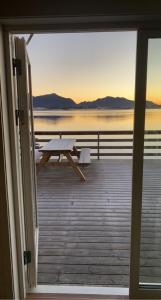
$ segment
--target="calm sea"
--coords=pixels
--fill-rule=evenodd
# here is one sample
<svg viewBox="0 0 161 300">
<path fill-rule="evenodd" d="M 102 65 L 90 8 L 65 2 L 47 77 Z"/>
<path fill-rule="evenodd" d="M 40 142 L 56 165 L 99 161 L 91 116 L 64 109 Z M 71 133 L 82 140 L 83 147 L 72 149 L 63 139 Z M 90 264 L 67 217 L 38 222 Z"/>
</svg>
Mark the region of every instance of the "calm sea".
<svg viewBox="0 0 161 300">
<path fill-rule="evenodd" d="M 74 131 L 99 130 L 133 130 L 134 110 L 52 110 L 49 111 L 34 111 L 34 126 L 35 130 L 54 131 L 71 131 L 76 130 Z M 150 109 L 146 111 L 146 130 L 161 130 L 161 109 Z"/>
<path fill-rule="evenodd" d="M 62 110 L 53 111 L 49 111 L 35 111 L 34 114 L 35 115 L 34 122 L 35 130 L 44 131 L 86 131 L 93 130 L 91 131 L 108 130 L 133 130 L 134 116 L 134 110 L 66 110 L 68 111 Z M 161 130 L 161 110 L 152 109 L 154 110 L 146 110 L 146 130 Z M 144 153 L 149 152 L 156 154 L 151 158 L 158 158 L 158 153 L 161 157 L 160 139 L 160 135 L 156 134 L 155 136 L 148 136 L 148 138 L 155 138 L 155 142 L 145 142 L 145 146 L 152 146 L 152 149 L 145 149 Z M 121 147 L 118 149 L 108 150 L 101 149 L 99 153 L 110 153 L 112 150 L 112 153 L 132 153 L 132 149 L 121 149 Z M 118 142 L 117 140 L 117 146 L 132 146 L 132 142 L 128 142 L 124 143 L 122 141 Z M 116 143 L 110 142 L 101 142 L 100 146 L 116 146 Z M 95 137 L 88 135 L 85 139 L 97 138 L 97 134 Z M 92 146 L 87 142 L 80 144 L 86 146 Z M 120 136 L 110 136 L 110 137 L 115 139 L 120 138 Z M 72 137 L 79 139 L 83 137 L 78 135 Z M 97 141 L 91 144 L 97 148 Z M 45 136 L 48 138 L 53 138 L 52 134 L 51 136 Z M 102 138 L 109 138 L 106 134 Z M 91 151 L 97 153 L 96 148 Z M 123 138 L 128 136 L 121 136 Z M 103 158 L 107 158 L 104 155 Z M 120 156 L 116 157 L 120 159 Z M 127 155 L 126 158 L 130 158 Z M 150 156 L 146 156 L 147 159 Z"/>
</svg>

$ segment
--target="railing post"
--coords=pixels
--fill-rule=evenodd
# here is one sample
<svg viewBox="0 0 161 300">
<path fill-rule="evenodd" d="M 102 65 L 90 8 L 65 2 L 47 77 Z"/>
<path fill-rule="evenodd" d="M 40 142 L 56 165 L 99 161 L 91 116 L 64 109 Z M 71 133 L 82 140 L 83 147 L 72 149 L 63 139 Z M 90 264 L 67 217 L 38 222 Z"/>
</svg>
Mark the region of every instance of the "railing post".
<svg viewBox="0 0 161 300">
<path fill-rule="evenodd" d="M 62 133 L 60 131 L 59 134 L 60 140 L 62 137 Z"/>
<path fill-rule="evenodd" d="M 98 161 L 100 158 L 100 147 L 99 149 L 100 145 L 100 134 L 98 131 L 97 144 L 97 155 Z"/>
</svg>

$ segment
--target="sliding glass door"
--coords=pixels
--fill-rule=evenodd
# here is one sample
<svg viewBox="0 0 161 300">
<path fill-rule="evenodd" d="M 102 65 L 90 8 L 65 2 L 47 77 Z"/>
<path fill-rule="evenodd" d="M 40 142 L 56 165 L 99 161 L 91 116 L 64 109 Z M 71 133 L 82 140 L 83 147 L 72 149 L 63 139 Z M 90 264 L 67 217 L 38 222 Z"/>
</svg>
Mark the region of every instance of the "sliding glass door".
<svg viewBox="0 0 161 300">
<path fill-rule="evenodd" d="M 152 32 L 142 31 L 138 33 L 137 55 L 136 78 L 135 111 L 134 142 L 133 173 L 133 194 L 132 217 L 131 261 L 130 292 L 131 298 L 157 299 L 161 299 L 161 32 Z"/>
</svg>

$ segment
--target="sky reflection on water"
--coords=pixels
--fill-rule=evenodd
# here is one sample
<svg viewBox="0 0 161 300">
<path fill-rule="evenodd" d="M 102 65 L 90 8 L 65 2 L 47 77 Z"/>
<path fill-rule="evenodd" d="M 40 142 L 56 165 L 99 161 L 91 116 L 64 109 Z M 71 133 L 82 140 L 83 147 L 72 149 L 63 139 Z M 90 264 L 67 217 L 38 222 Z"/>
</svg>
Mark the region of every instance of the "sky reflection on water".
<svg viewBox="0 0 161 300">
<path fill-rule="evenodd" d="M 74 110 L 70 111 L 60 110 L 58 111 L 44 111 L 34 112 L 35 116 L 34 123 L 35 130 L 50 130 L 54 131 L 67 130 L 83 130 L 81 131 L 88 130 L 133 130 L 134 114 L 134 110 Z M 154 109 L 152 110 L 146 110 L 146 126 L 145 124 L 146 129 L 156 130 L 161 129 L 161 109 Z"/>
</svg>

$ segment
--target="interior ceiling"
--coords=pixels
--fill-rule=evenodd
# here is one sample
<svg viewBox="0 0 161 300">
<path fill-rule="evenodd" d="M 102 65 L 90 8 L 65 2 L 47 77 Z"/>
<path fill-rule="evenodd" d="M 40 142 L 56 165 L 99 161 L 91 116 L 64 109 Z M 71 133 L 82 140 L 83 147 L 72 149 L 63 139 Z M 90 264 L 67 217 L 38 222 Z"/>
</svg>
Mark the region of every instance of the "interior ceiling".
<svg viewBox="0 0 161 300">
<path fill-rule="evenodd" d="M 1 2 L 0 17 L 3 18 L 32 17 L 53 17 L 76 16 L 120 16 L 118 15 L 127 16 L 134 16 L 138 15 L 143 16 L 156 16 L 161 14 L 161 5 L 160 1 L 155 1 L 155 6 L 153 1 L 123 1 L 115 0 L 111 1 L 105 0 L 88 0 L 84 1 L 80 0 L 57 0 L 53 1 L 49 0 L 36 0 L 34 1 L 30 0 L 22 2 L 18 0 L 12 2 L 9 0 L 5 0 L 2 5 Z"/>
</svg>

